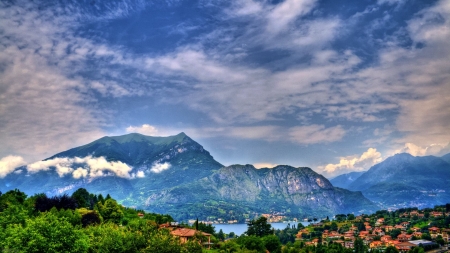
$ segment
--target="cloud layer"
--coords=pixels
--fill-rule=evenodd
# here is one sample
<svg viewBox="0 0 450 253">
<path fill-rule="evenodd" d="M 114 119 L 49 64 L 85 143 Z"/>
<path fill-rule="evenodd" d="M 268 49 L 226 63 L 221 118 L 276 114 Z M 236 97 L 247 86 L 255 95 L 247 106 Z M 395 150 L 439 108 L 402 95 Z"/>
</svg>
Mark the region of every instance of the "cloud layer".
<svg viewBox="0 0 450 253">
<path fill-rule="evenodd" d="M 345 157 L 341 157 L 338 164 L 328 164 L 324 166 L 320 166 L 318 169 L 324 173 L 327 177 L 331 177 L 350 172 L 355 171 L 364 171 L 368 170 L 372 166 L 382 161 L 381 153 L 377 151 L 377 150 L 373 148 L 369 148 L 368 150 L 359 156 L 357 155 L 349 156 Z"/>
<path fill-rule="evenodd" d="M 70 174 L 76 179 L 85 178 L 93 178 L 113 175 L 116 176 L 130 179 L 136 177 L 131 172 L 133 168 L 122 162 L 109 162 L 103 157 L 96 157 L 88 156 L 83 158 L 76 157 L 74 158 L 56 158 L 43 161 L 40 161 L 27 165 L 27 171 L 32 174 L 42 171 L 47 171 L 54 167 L 60 177 Z M 139 177 L 142 177 L 142 173 L 138 173 Z M 76 170 L 72 168 L 77 167 Z"/>
<path fill-rule="evenodd" d="M 311 145 L 339 145 L 354 141 L 357 147 L 375 147 L 379 150 L 401 150 L 417 154 L 442 154 L 449 140 L 450 105 L 450 46 L 450 4 L 443 0 L 402 8 L 404 0 L 381 0 L 366 6 L 360 3 L 353 8 L 337 7 L 317 0 L 286 0 L 275 3 L 265 1 L 239 0 L 228 2 L 194 2 L 192 9 L 181 2 L 164 3 L 132 1 L 84 4 L 76 1 L 61 3 L 19 1 L 0 3 L 0 128 L 1 141 L 0 158 L 12 153 L 29 159 L 38 160 L 111 133 L 138 132 L 149 135 L 169 135 L 183 131 L 194 137 L 229 139 L 250 142 L 260 140 L 294 144 L 299 150 Z M 87 169 L 65 166 L 71 161 L 62 161 L 54 165 L 60 175 L 72 174 L 80 178 L 101 173 L 96 164 L 124 177 L 130 176 L 125 167 L 98 160 Z M 327 167 L 329 172 L 352 169 L 350 161 Z M 11 171 L 9 162 L 17 158 L 4 158 L 0 176 Z M 185 16 L 174 18 L 177 8 L 183 9 Z M 33 165 L 30 169 L 48 168 L 44 163 Z M 150 26 L 135 26 L 139 21 Z"/>
</svg>

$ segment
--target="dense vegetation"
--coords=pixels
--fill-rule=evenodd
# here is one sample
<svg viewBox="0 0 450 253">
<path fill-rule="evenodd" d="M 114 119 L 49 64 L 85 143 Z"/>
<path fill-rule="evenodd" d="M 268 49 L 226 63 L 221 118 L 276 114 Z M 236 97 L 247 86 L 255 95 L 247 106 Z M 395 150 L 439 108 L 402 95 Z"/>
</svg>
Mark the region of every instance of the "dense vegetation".
<svg viewBox="0 0 450 253">
<path fill-rule="evenodd" d="M 65 195 L 48 198 L 45 194 L 39 194 L 29 197 L 19 190 L 13 190 L 0 195 L 0 251 L 5 252 L 169 252 L 201 252 L 202 250 L 199 244 L 194 241 L 186 244 L 181 244 L 179 239 L 172 236 L 167 229 L 158 229 L 159 224 L 174 221 L 170 216 L 150 213 L 121 206 L 107 194 L 105 198 L 101 195 L 94 195 L 81 188 L 69 196 Z M 144 214 L 143 218 L 139 218 L 138 213 Z"/>
<path fill-rule="evenodd" d="M 373 214 L 356 217 L 352 214 L 337 214 L 334 220 L 326 218 L 313 226 L 304 227 L 301 223 L 289 225 L 284 230 L 274 230 L 264 217 L 249 221 L 246 233 L 236 237 L 233 232 L 227 235 L 221 230 L 217 232 L 211 224 L 196 223 L 191 226 L 184 224 L 178 225 L 191 228 L 211 234 L 212 249 L 203 248 L 201 242 L 206 242 L 204 234 L 198 233 L 187 243 L 183 243 L 170 233 L 169 229 L 160 228 L 159 225 L 174 221 L 171 216 L 151 213 L 124 207 L 116 202 L 109 194 L 105 197 L 93 194 L 81 187 L 70 196 L 66 195 L 49 197 L 44 194 L 39 194 L 29 197 L 19 190 L 12 190 L 0 195 L 0 251 L 5 252 L 148 252 L 175 253 L 180 252 L 255 253 L 263 252 L 294 253 L 333 253 L 337 252 L 360 253 L 369 252 L 369 248 L 359 237 L 355 237 L 353 248 L 347 248 L 335 240 L 322 236 L 326 230 L 344 233 L 352 227 L 357 227 L 359 231 L 364 231 L 367 225 L 375 226 L 377 220 L 383 217 L 385 225 L 393 225 L 405 222 L 410 222 L 410 228 L 414 227 L 419 228 L 422 233 L 421 238 L 434 241 L 436 246 L 446 244 L 440 235 L 432 238 L 428 229 L 432 227 L 450 228 L 450 216 L 446 215 L 450 210 L 450 204 L 422 210 L 412 208 L 393 211 L 380 210 Z M 385 233 L 395 239 L 401 232 L 398 228 Z M 416 247 L 409 251 L 415 253 L 424 252 L 428 247 Z M 398 252 L 395 247 L 387 246 L 382 252 Z M 424 217 L 405 215 L 413 211 L 419 211 Z M 433 212 L 442 212 L 444 216 L 434 217 Z M 372 249 L 370 252 L 381 252 L 379 249 Z M 408 229 L 407 233 L 411 234 L 412 230 Z"/>
</svg>

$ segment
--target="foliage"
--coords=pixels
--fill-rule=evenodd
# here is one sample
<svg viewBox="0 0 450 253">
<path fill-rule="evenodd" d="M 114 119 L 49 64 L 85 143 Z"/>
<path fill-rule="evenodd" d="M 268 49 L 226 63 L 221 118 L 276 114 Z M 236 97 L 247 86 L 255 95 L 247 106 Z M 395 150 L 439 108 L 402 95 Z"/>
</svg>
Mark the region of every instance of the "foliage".
<svg viewBox="0 0 450 253">
<path fill-rule="evenodd" d="M 20 224 L 9 225 L 4 231 L 3 237 L 0 243 L 0 248 L 7 250 L 14 250 L 22 252 L 87 252 L 89 245 L 87 236 L 82 233 L 79 229 L 73 227 L 71 223 L 64 217 L 60 218 L 51 213 L 47 212 L 33 219 L 27 219 L 25 227 Z"/>
<path fill-rule="evenodd" d="M 248 224 L 248 228 L 246 232 L 245 232 L 248 236 L 252 236 L 252 235 L 256 236 L 261 237 L 268 235 L 273 234 L 273 231 L 271 225 L 267 222 L 267 218 L 262 216 L 256 220 L 251 220 Z"/>
<path fill-rule="evenodd" d="M 121 220 L 124 215 L 122 209 L 122 208 L 114 199 L 110 198 L 107 197 L 104 204 L 100 202 L 97 203 L 96 208 L 105 221 L 110 221 L 119 224 Z"/>
<path fill-rule="evenodd" d="M 265 252 L 265 249 L 262 238 L 254 235 L 251 235 L 247 236 L 242 236 L 237 239 L 237 242 L 244 248 L 250 250 L 254 250 L 258 252 Z"/>
<path fill-rule="evenodd" d="M 51 210 L 54 206 L 57 210 L 64 209 L 71 209 L 73 210 L 77 208 L 77 201 L 73 198 L 65 194 L 61 196 L 54 196 L 50 198 L 45 195 L 46 194 L 40 194 L 42 195 L 38 195 L 35 201 L 35 209 L 40 212 L 43 212 Z"/>
<path fill-rule="evenodd" d="M 263 240 L 264 247 L 270 252 L 272 253 L 275 252 L 281 252 L 281 243 L 277 236 L 275 235 L 269 235 L 262 238 Z"/>
</svg>

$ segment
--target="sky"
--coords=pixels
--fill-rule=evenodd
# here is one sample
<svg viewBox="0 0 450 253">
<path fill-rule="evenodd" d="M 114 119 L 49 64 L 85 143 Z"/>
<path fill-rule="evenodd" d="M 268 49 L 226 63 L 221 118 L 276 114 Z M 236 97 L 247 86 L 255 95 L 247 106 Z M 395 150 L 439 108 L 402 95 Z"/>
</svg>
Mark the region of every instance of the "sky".
<svg viewBox="0 0 450 253">
<path fill-rule="evenodd" d="M 329 178 L 352 171 L 362 171 L 396 153 L 407 152 L 415 156 L 432 155 L 440 156 L 450 152 L 450 0 L 292 0 L 270 1 L 237 0 L 73 1 L 18 1 L 0 1 L 0 176 L 10 173 L 17 166 L 34 163 L 62 151 L 91 142 L 104 136 L 116 136 L 135 132 L 155 136 L 167 136 L 184 132 L 202 145 L 221 164 L 253 164 L 258 167 L 270 167 L 281 164 L 309 167 Z"/>
</svg>

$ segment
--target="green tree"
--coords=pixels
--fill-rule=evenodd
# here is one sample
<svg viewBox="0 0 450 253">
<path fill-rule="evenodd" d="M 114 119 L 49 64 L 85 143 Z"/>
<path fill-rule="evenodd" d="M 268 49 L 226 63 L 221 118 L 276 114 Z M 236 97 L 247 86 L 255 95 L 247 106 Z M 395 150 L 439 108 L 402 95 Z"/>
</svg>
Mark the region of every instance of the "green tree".
<svg viewBox="0 0 450 253">
<path fill-rule="evenodd" d="M 265 252 L 265 248 L 263 243 L 262 238 L 254 235 L 249 235 L 251 236 L 240 236 L 237 241 L 241 245 L 246 249 L 250 250 L 254 250 L 257 252 Z"/>
<path fill-rule="evenodd" d="M 220 244 L 220 252 L 223 253 L 234 253 L 239 251 L 240 249 L 239 245 L 236 242 L 236 240 L 229 240 L 225 242 Z"/>
<path fill-rule="evenodd" d="M 106 202 L 103 205 L 100 201 L 97 205 L 98 211 L 105 221 L 110 221 L 119 224 L 121 220 L 124 215 L 122 209 L 122 207 L 113 199 L 110 198 L 104 201 Z"/>
<path fill-rule="evenodd" d="M 330 226 L 330 230 L 333 231 L 338 231 L 338 227 L 337 223 L 333 221 Z"/>
<path fill-rule="evenodd" d="M 23 205 L 26 199 L 27 195 L 23 192 L 17 189 L 6 192 L 6 193 L 0 195 L 0 212 L 3 212 L 6 208 L 10 206 Z"/>
<path fill-rule="evenodd" d="M 0 244 L 0 248 L 7 250 L 15 250 L 21 252 L 87 252 L 89 246 L 87 237 L 79 230 L 73 227 L 65 217 L 59 218 L 55 215 L 49 212 L 41 215 L 33 219 L 27 219 L 25 227 L 21 225 L 16 225 L 16 224 L 9 226 L 5 229 L 4 237 Z"/>
<path fill-rule="evenodd" d="M 81 207 L 90 208 L 90 194 L 87 190 L 83 188 L 79 188 L 70 196 L 75 199 L 77 203 L 78 208 L 83 208 Z"/>
<path fill-rule="evenodd" d="M 385 249 L 384 253 L 398 253 L 399 251 L 398 249 L 393 246 L 389 246 Z"/>
<path fill-rule="evenodd" d="M 225 239 L 225 235 L 222 230 L 221 228 L 217 234 L 217 239 L 220 239 L 218 240 L 223 241 Z"/>
<path fill-rule="evenodd" d="M 168 230 L 164 229 L 161 230 L 151 235 L 153 236 L 147 242 L 147 246 L 145 249 L 141 250 L 141 252 L 148 253 L 152 253 L 156 252 L 161 253 L 178 253 L 182 252 L 182 247 L 179 239 L 172 236 Z"/>
<path fill-rule="evenodd" d="M 357 253 L 363 253 L 367 252 L 367 251 L 362 239 L 358 238 L 356 238 L 354 242 L 354 252 Z"/>
<path fill-rule="evenodd" d="M 263 217 L 261 217 L 256 220 L 251 220 L 248 224 L 248 228 L 246 232 L 245 233 L 250 236 L 252 235 L 256 236 L 261 237 L 268 235 L 273 234 L 273 232 L 270 224 L 268 223 L 267 222 L 267 218 Z"/>
<path fill-rule="evenodd" d="M 268 251 L 272 253 L 277 252 L 281 252 L 281 243 L 278 237 L 274 235 L 269 235 L 262 238 L 264 246 Z"/>
</svg>

